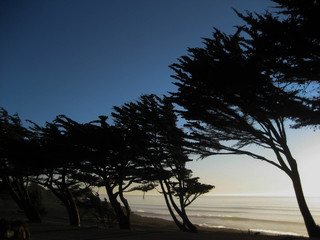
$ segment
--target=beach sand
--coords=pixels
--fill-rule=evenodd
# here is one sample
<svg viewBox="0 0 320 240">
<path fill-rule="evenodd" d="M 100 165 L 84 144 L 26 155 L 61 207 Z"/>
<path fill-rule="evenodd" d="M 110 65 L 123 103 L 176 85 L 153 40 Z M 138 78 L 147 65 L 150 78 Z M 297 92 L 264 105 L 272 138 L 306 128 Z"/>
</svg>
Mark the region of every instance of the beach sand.
<svg viewBox="0 0 320 240">
<path fill-rule="evenodd" d="M 65 225 L 50 223 L 44 223 L 38 224 L 30 223 L 29 226 L 31 233 L 31 240 L 59 240 L 63 239 L 92 240 L 98 240 L 107 239 L 111 240 L 120 239 L 133 240 L 137 239 L 142 240 L 146 239 L 157 240 L 205 240 L 209 239 L 220 240 L 278 240 L 283 240 L 306 239 L 301 237 L 283 236 L 251 235 L 245 232 L 240 232 L 224 230 L 225 231 L 211 229 L 207 230 L 202 229 L 199 233 L 185 233 L 167 226 L 167 224 L 163 225 L 161 219 L 157 225 L 157 226 L 150 227 L 149 219 L 145 219 L 147 224 L 135 225 L 133 226 L 132 230 L 105 229 L 94 227 L 82 227 L 78 228 Z M 155 225 L 158 220 L 153 219 L 152 221 Z"/>
<path fill-rule="evenodd" d="M 190 233 L 182 232 L 175 226 L 173 222 L 161 219 L 142 217 L 135 214 L 132 218 L 132 226 L 131 230 L 119 230 L 116 225 L 113 227 L 108 229 L 97 226 L 90 226 L 74 227 L 70 226 L 66 223 L 59 223 L 59 218 L 51 218 L 55 221 L 45 220 L 41 223 L 26 223 L 30 230 L 31 234 L 31 240 L 70 240 L 74 239 L 81 240 L 113 240 L 117 239 L 130 240 L 192 240 L 205 240 L 209 239 L 220 240 L 287 240 L 308 239 L 306 238 L 291 236 L 279 236 L 265 235 L 234 230 L 206 228 L 199 227 L 199 233 Z M 22 215 L 20 218 L 16 215 L 14 219 L 22 219 Z M 61 222 L 66 221 L 62 217 Z"/>
<path fill-rule="evenodd" d="M 119 230 L 116 223 L 108 229 L 103 228 L 92 221 L 83 221 L 83 227 L 73 227 L 68 225 L 67 215 L 61 205 L 55 202 L 51 202 L 49 207 L 47 216 L 43 218 L 43 223 L 28 223 L 23 214 L 15 205 L 12 201 L 4 200 L 0 200 L 0 218 L 4 217 L 14 219 L 24 220 L 29 228 L 31 233 L 31 240 L 70 240 L 74 239 L 81 240 L 123 239 L 130 240 L 139 239 L 163 240 L 208 240 L 212 239 L 217 240 L 283 240 L 309 239 L 307 238 L 292 236 L 283 236 L 265 235 L 258 233 L 225 229 L 219 229 L 198 227 L 200 233 L 187 233 L 179 230 L 172 221 L 162 219 L 143 217 L 132 213 L 131 223 L 132 225 L 131 230 Z"/>
</svg>

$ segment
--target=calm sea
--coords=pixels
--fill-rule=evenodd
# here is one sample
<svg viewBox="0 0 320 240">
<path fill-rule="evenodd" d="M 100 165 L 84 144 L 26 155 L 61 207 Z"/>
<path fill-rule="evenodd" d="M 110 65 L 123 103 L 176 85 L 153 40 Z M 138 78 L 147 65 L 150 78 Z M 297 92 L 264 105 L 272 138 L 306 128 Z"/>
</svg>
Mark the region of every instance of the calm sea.
<svg viewBox="0 0 320 240">
<path fill-rule="evenodd" d="M 289 197 L 234 196 L 202 196 L 187 208 L 188 215 L 193 223 L 209 227 L 238 229 L 246 231 L 250 230 L 269 233 L 280 234 L 308 235 L 307 234 L 295 197 Z M 146 195 L 144 199 L 142 195 L 127 195 L 127 198 L 133 211 L 141 216 L 163 218 L 163 219 L 172 220 L 165 205 L 163 196 Z M 320 197 L 309 197 L 307 201 L 316 222 L 320 224 Z"/>
</svg>

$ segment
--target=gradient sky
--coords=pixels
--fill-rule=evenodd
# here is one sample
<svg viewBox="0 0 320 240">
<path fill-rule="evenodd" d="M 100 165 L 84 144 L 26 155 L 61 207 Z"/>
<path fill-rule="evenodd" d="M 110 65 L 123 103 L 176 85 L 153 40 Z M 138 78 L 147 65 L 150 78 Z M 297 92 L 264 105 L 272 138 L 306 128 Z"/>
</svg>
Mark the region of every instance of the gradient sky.
<svg viewBox="0 0 320 240">
<path fill-rule="evenodd" d="M 57 114 L 65 114 L 78 122 L 87 122 L 95 119 L 100 115 L 109 115 L 114 105 L 119 106 L 126 102 L 135 100 L 142 94 L 164 94 L 175 89 L 169 76 L 174 73 L 167 67 L 186 52 L 187 47 L 202 47 L 201 37 L 210 37 L 214 26 L 229 34 L 234 31 L 233 26 L 243 24 L 233 12 L 232 7 L 242 11 L 247 10 L 261 12 L 274 4 L 266 0 L 124 0 L 31 0 L 25 1 L 1 0 L 0 7 L 0 105 L 12 114 L 17 112 L 22 119 L 29 119 L 41 125 L 48 121 L 52 121 Z M 289 194 L 291 187 L 289 180 L 282 172 L 267 164 L 245 157 L 215 157 L 190 164 L 195 173 L 204 182 L 216 185 L 216 189 L 211 193 L 230 194 Z M 298 135 L 290 131 L 294 153 L 302 159 L 301 172 L 307 194 L 320 195 L 320 187 L 315 190 L 314 186 L 320 179 L 315 172 L 320 167 L 315 158 L 319 156 L 318 148 L 320 141 L 319 134 L 309 131 L 298 131 Z"/>
</svg>

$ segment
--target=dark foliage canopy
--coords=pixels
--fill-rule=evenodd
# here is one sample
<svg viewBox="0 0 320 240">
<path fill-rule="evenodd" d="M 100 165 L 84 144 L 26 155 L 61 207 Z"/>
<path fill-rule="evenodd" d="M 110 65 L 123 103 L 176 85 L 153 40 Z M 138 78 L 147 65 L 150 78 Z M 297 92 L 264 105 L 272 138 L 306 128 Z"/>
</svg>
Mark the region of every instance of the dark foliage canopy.
<svg viewBox="0 0 320 240">
<path fill-rule="evenodd" d="M 241 27 L 249 36 L 246 40 L 249 52 L 257 57 L 257 60 L 261 65 L 267 75 L 272 76 L 273 80 L 290 92 L 295 92 L 296 96 L 303 100 L 305 104 L 312 107 L 314 112 L 301 115 L 299 119 L 300 121 L 298 126 L 309 125 L 318 125 L 320 117 L 320 33 L 318 25 L 320 21 L 320 1 L 316 0 L 308 0 L 304 1 L 294 0 L 273 0 L 278 4 L 275 9 L 275 13 L 253 14 L 248 12 L 244 14 L 237 12 L 238 16 L 246 22 L 245 26 Z"/>
<path fill-rule="evenodd" d="M 269 163 L 285 172 L 292 181 L 299 206 L 310 237 L 320 237 L 320 229 L 315 223 L 306 203 L 303 193 L 297 164 L 287 144 L 286 127 L 286 120 L 296 123 L 295 127 L 306 125 L 319 124 L 319 92 L 308 89 L 318 90 L 319 76 L 319 46 L 317 21 L 319 10 L 319 1 L 280 1 L 274 1 L 280 4 L 280 13 L 286 16 L 275 16 L 268 12 L 263 15 L 254 15 L 249 12 L 245 15 L 237 14 L 249 24 L 238 28 L 236 33 L 228 36 L 216 29 L 212 39 L 204 39 L 204 48 L 188 48 L 188 55 L 180 57 L 177 63 L 170 65 L 175 72 L 173 77 L 177 80 L 174 84 L 178 86 L 178 91 L 172 94 L 174 101 L 185 109 L 180 112 L 187 120 L 195 150 L 203 157 L 218 154 L 245 154 Z M 274 153 L 274 157 L 265 156 L 254 148 L 248 148 L 249 144 L 269 149 Z"/>
</svg>

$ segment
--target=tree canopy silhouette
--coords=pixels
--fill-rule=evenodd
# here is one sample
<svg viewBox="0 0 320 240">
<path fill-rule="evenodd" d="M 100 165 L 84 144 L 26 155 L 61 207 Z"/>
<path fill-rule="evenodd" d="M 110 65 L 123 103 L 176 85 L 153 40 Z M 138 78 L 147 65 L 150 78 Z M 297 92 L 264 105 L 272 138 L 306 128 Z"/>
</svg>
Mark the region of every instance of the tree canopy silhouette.
<svg viewBox="0 0 320 240">
<path fill-rule="evenodd" d="M 247 42 L 242 36 L 242 28 L 238 28 L 235 34 L 227 35 L 216 29 L 212 39 L 204 39 L 205 47 L 188 49 L 188 55 L 180 57 L 177 63 L 170 65 L 175 72 L 173 77 L 177 80 L 174 84 L 178 86 L 178 91 L 172 94 L 175 102 L 182 106 L 185 110 L 181 112 L 184 118 L 188 120 L 187 126 L 191 129 L 194 147 L 203 157 L 218 154 L 244 154 L 269 163 L 286 173 L 292 181 L 300 209 L 310 236 L 320 236 L 320 232 L 312 217 L 305 200 L 296 161 L 292 155 L 287 144 L 286 127 L 286 120 L 296 121 L 304 114 L 310 113 L 313 109 L 297 98 L 295 92 L 286 91 L 281 85 L 275 83 L 273 76 L 267 72 L 258 52 L 248 51 L 250 47 Z M 271 150 L 274 154 L 274 158 L 263 156 L 260 152 L 248 148 L 251 144 L 256 146 Z"/>
<path fill-rule="evenodd" d="M 21 120 L 17 114 L 11 116 L 7 111 L 0 107 L 0 180 L 4 186 L 8 189 L 12 198 L 25 214 L 29 221 L 34 222 L 41 222 L 41 217 L 39 212 L 29 193 L 29 187 L 32 179 L 40 172 L 37 163 L 39 159 L 39 149 L 37 143 L 36 143 L 34 134 L 29 130 L 22 126 Z"/>
<path fill-rule="evenodd" d="M 138 134 L 140 143 L 137 147 L 139 148 L 140 162 L 139 166 L 146 169 L 147 174 L 141 177 L 152 184 L 156 181 L 158 182 L 169 211 L 175 223 L 181 230 L 186 231 L 197 232 L 196 228 L 189 219 L 186 212 L 186 207 L 190 205 L 193 201 L 201 195 L 211 190 L 213 186 L 200 183 L 197 177 L 192 177 L 192 171 L 186 168 L 186 163 L 192 160 L 188 156 L 188 144 L 185 138 L 185 134 L 181 129 L 177 127 L 177 118 L 172 104 L 167 97 L 161 98 L 154 95 L 142 95 L 138 101 L 128 103 L 120 107 L 115 107 L 115 112 L 111 115 L 114 117 L 116 125 L 133 133 Z M 178 221 L 180 217 L 182 222 Z"/>
<path fill-rule="evenodd" d="M 69 137 L 69 141 L 78 153 L 79 167 L 81 171 L 92 175 L 96 180 L 94 185 L 98 187 L 105 187 L 110 203 L 114 210 L 121 229 L 130 229 L 130 220 L 131 210 L 128 202 L 124 196 L 125 192 L 130 191 L 130 186 L 134 183 L 139 183 L 141 179 L 136 162 L 136 156 L 135 152 L 137 148 L 133 148 L 132 136 L 122 129 L 107 124 L 105 116 L 100 116 L 98 120 L 83 124 L 78 123 L 64 116 L 60 121 L 62 127 Z M 92 183 L 91 178 L 88 183 Z"/>
<path fill-rule="evenodd" d="M 244 14 L 237 12 L 238 16 L 244 20 L 246 25 L 241 28 L 247 33 L 246 42 L 249 46 L 248 51 L 255 55 L 258 59 L 259 63 L 263 66 L 265 73 L 272 76 L 274 81 L 286 87 L 286 91 L 294 92 L 301 101 L 313 108 L 313 112 L 306 114 L 301 114 L 297 123 L 297 127 L 307 125 L 319 125 L 320 113 L 320 33 L 318 25 L 320 21 L 320 1 L 316 0 L 307 0 L 303 1 L 295 0 L 272 0 L 277 4 L 276 8 L 276 13 L 266 12 L 263 14 L 254 14 L 247 12 Z"/>
<path fill-rule="evenodd" d="M 52 123 L 47 122 L 45 127 L 41 127 L 33 123 L 33 127 L 34 133 L 38 135 L 38 140 L 42 155 L 42 160 L 38 165 L 41 169 L 41 174 L 34 178 L 33 181 L 51 190 L 51 191 L 62 203 L 68 212 L 70 224 L 74 226 L 81 226 L 79 210 L 76 203 L 85 193 L 90 192 L 91 183 L 96 181 L 96 178 L 90 174 L 82 172 L 80 166 L 81 157 L 82 152 L 74 142 L 72 141 L 73 137 L 66 127 L 66 122 L 75 122 L 65 116 L 59 114 Z"/>
</svg>

